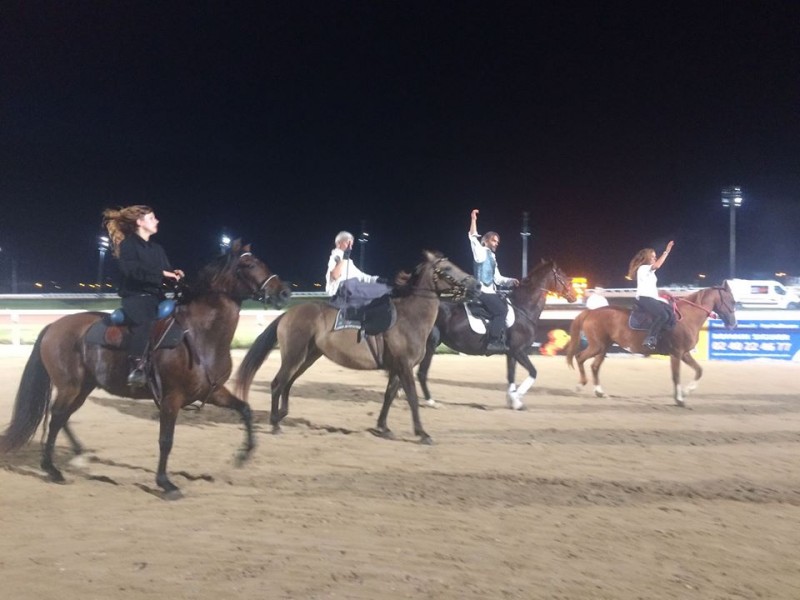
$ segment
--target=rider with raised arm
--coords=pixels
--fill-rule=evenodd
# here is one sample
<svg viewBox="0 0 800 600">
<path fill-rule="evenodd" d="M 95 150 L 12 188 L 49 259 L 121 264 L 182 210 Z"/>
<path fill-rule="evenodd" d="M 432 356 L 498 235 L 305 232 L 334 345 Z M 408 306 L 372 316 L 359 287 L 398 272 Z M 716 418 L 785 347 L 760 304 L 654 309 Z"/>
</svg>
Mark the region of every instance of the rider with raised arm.
<svg viewBox="0 0 800 600">
<path fill-rule="evenodd" d="M 499 271 L 495 254 L 500 242 L 500 237 L 496 232 L 490 231 L 482 236 L 478 235 L 477 224 L 478 209 L 473 209 L 471 213 L 471 222 L 468 236 L 472 250 L 474 275 L 481 285 L 480 301 L 484 304 L 491 315 L 487 333 L 486 354 L 505 353 L 507 349 L 505 338 L 505 322 L 507 307 L 504 299 L 497 295 L 497 286 L 515 286 L 520 283 L 517 279 L 502 276 Z"/>
<path fill-rule="evenodd" d="M 637 286 L 636 291 L 636 299 L 640 307 L 651 316 L 653 320 L 643 346 L 647 350 L 651 351 L 655 350 L 659 333 L 672 317 L 670 306 L 665 299 L 661 298 L 658 292 L 656 270 L 662 266 L 675 243 L 671 240 L 667 245 L 665 251 L 657 258 L 654 248 L 645 248 L 641 250 L 634 256 L 629 265 L 628 277 L 632 279 L 636 277 Z"/>
<path fill-rule="evenodd" d="M 130 342 L 129 353 L 131 368 L 127 382 L 131 387 L 140 387 L 146 384 L 144 365 L 145 354 L 152 326 L 157 317 L 159 302 L 165 298 L 161 283 L 166 279 L 177 282 L 185 276 L 182 270 L 172 268 L 164 250 L 159 244 L 149 239 L 157 232 L 159 222 L 151 207 L 143 205 L 135 205 L 117 209 L 106 209 L 103 213 L 103 224 L 108 231 L 114 255 L 118 258 L 122 279 L 118 292 L 122 299 L 122 307 L 130 327 Z"/>
</svg>

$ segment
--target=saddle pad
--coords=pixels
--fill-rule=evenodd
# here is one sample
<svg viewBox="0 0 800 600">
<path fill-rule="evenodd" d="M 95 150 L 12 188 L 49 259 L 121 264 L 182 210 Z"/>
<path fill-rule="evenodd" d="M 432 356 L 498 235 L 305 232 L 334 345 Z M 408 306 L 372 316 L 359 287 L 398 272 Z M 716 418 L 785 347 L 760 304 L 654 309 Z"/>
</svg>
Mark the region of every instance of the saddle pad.
<svg viewBox="0 0 800 600">
<path fill-rule="evenodd" d="M 361 322 L 357 320 L 351 320 L 347 318 L 346 314 L 347 308 L 343 308 L 338 310 L 336 318 L 334 325 L 333 330 L 336 331 L 344 329 L 361 329 Z"/>
<path fill-rule="evenodd" d="M 489 319 L 474 314 L 471 308 L 472 303 L 465 303 L 464 307 L 470 327 L 476 334 L 485 334 L 487 330 L 486 325 Z M 506 300 L 508 310 L 506 314 L 506 328 L 510 328 L 515 322 L 515 311 L 510 302 Z M 485 312 L 481 304 L 476 312 Z"/>
<path fill-rule="evenodd" d="M 117 349 L 127 349 L 129 342 L 130 334 L 127 326 L 120 326 L 112 324 L 109 317 L 104 317 L 92 325 L 87 332 L 84 339 L 87 344 L 98 345 L 106 348 Z M 158 343 L 157 349 L 165 348 L 175 348 L 181 343 L 184 333 L 174 319 L 158 320 L 154 325 L 151 340 L 152 345 Z"/>
<path fill-rule="evenodd" d="M 629 319 L 629 325 L 630 329 L 648 331 L 652 322 L 652 316 L 643 311 L 634 309 L 631 313 Z"/>
</svg>

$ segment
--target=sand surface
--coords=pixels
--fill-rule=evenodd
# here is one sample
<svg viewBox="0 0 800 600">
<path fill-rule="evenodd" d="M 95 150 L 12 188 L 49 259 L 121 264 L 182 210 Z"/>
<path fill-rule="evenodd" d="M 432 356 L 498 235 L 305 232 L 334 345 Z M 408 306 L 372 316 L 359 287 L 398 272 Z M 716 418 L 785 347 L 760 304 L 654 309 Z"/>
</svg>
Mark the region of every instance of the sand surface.
<svg viewBox="0 0 800 600">
<path fill-rule="evenodd" d="M 398 440 L 386 441 L 369 434 L 380 409 L 386 378 L 382 373 L 348 371 L 322 359 L 297 382 L 282 436 L 270 435 L 268 387 L 279 362 L 277 353 L 267 360 L 256 377 L 252 397 L 259 445 L 250 461 L 239 469 L 232 459 L 244 436 L 235 414 L 210 406 L 181 413 L 168 471 L 185 498 L 169 503 L 154 494 L 158 425 L 154 404 L 93 393 L 71 422 L 89 454 L 74 464 L 62 435 L 55 459 L 69 481 L 64 486 L 46 482 L 39 468 L 39 435 L 19 453 L 0 456 L 0 586 L 3 598 L 19 600 L 286 598 L 421 599 L 798 599 L 800 589 L 800 364 L 703 363 L 707 373 L 683 410 L 674 406 L 668 363 L 657 359 L 610 357 L 603 367 L 603 384 L 609 399 L 573 391 L 576 376 L 561 357 L 535 357 L 540 377 L 526 397 L 527 412 L 505 409 L 505 359 L 438 355 L 431 370 L 431 386 L 441 408 L 422 410 L 423 424 L 436 443 L 424 447 L 413 436 L 408 408 L 401 396 L 388 418 Z M 26 350 L 0 349 L 0 429 L 9 421 Z"/>
</svg>

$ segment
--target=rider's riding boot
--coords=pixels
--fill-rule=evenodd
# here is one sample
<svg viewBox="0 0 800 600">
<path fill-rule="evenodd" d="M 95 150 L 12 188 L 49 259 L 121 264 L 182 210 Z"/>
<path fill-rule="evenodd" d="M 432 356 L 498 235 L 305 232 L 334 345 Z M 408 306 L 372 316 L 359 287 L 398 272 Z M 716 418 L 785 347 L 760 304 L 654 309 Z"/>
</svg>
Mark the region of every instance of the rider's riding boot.
<svg viewBox="0 0 800 600">
<path fill-rule="evenodd" d="M 655 350 L 657 342 L 657 338 L 651 335 L 647 337 L 643 343 L 643 348 L 647 350 L 651 351 Z"/>
<path fill-rule="evenodd" d="M 143 387 L 147 384 L 147 379 L 144 367 L 145 362 L 143 358 L 132 358 L 130 362 L 132 366 L 127 379 L 127 384 L 131 387 L 137 388 L 138 387 Z"/>
</svg>

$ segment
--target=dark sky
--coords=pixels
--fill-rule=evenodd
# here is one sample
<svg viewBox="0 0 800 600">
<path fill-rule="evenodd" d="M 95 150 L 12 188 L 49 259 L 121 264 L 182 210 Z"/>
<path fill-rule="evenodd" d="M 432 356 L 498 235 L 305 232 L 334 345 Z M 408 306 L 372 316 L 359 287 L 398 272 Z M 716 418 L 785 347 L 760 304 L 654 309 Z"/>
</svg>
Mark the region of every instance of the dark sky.
<svg viewBox="0 0 800 600">
<path fill-rule="evenodd" d="M 153 205 L 161 221 L 160 240 L 175 265 L 193 271 L 211 256 L 222 229 L 253 242 L 255 252 L 285 279 L 306 283 L 322 278 L 333 236 L 342 228 L 357 232 L 365 219 L 372 239 L 367 248 L 366 271 L 386 275 L 415 264 L 423 247 L 441 250 L 466 268 L 471 263 L 466 235 L 471 208 L 481 209 L 479 228 L 501 233 L 500 266 L 505 275 L 520 274 L 522 212 L 531 212 L 530 261 L 552 256 L 572 275 L 590 276 L 590 284 L 620 286 L 629 259 L 640 247 L 677 243 L 659 278 L 662 283 L 693 281 L 700 271 L 720 280 L 728 272 L 729 216 L 719 201 L 722 186 L 743 185 L 747 199 L 737 215 L 738 274 L 800 273 L 800 2 L 593 3 L 428 1 L 145 2 L 5 1 L 0 8 L 0 247 L 0 288 L 8 284 L 9 254 L 17 256 L 20 279 L 92 279 L 97 270 L 96 238 L 103 207 L 140 203 Z"/>
</svg>

